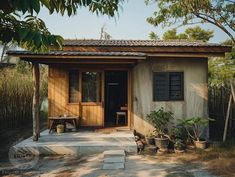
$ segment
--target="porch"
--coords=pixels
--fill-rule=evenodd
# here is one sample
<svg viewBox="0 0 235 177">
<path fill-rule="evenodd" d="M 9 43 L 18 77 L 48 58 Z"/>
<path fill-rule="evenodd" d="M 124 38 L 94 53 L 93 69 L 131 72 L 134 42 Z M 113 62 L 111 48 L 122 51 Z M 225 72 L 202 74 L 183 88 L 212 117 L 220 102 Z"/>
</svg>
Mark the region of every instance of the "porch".
<svg viewBox="0 0 235 177">
<path fill-rule="evenodd" d="M 114 130 L 113 132 L 97 131 L 99 132 L 93 131 L 85 131 L 85 130 L 77 132 L 69 132 L 60 134 L 54 133 L 49 133 L 49 130 L 46 130 L 40 133 L 40 138 L 37 142 L 33 141 L 32 142 L 33 136 L 17 144 L 13 148 L 18 152 L 27 154 L 30 153 L 38 153 L 41 155 L 75 155 L 79 156 L 92 154 L 101 153 L 106 150 L 123 150 L 131 154 L 135 154 L 137 151 L 137 146 L 134 137 L 133 132 L 129 131 Z"/>
</svg>

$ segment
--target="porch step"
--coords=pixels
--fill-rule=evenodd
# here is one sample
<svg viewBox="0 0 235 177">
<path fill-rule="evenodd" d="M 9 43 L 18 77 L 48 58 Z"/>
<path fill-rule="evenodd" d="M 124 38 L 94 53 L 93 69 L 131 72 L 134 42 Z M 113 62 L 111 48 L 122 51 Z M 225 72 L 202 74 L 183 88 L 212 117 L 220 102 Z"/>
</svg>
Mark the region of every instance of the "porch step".
<svg viewBox="0 0 235 177">
<path fill-rule="evenodd" d="M 39 154 L 46 155 L 54 155 L 58 154 L 63 155 L 87 155 L 99 153 L 103 153 L 104 151 L 115 150 L 122 150 L 128 153 L 135 154 L 137 153 L 137 147 L 136 143 L 134 139 L 134 135 L 130 132 L 117 132 L 109 134 L 105 134 L 92 132 L 75 132 L 59 134 L 50 134 L 46 131 L 42 132 L 38 142 L 33 142 L 32 137 L 25 140 L 19 143 L 14 146 L 15 149 L 20 151 L 29 152 L 35 149 L 35 150 L 39 151 Z M 117 158 L 113 159 L 108 158 L 107 161 L 111 162 L 112 160 L 116 161 L 120 161 L 121 158 Z"/>
<path fill-rule="evenodd" d="M 103 159 L 104 163 L 102 169 L 107 170 L 111 170 L 124 169 L 125 167 L 125 154 L 124 150 L 108 150 L 110 151 L 105 151 L 103 152 L 104 160 Z"/>
</svg>

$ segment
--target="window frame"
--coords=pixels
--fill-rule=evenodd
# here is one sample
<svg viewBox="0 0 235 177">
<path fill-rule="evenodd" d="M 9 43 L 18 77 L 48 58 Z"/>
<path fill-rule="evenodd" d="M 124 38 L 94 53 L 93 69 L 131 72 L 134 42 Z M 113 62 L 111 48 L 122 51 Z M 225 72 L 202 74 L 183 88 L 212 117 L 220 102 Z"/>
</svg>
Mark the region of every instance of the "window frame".
<svg viewBox="0 0 235 177">
<path fill-rule="evenodd" d="M 80 90 L 81 94 L 81 103 L 86 104 L 88 104 L 95 103 L 93 104 L 100 103 L 102 102 L 102 81 L 103 75 L 102 71 L 96 70 L 83 70 L 79 73 L 81 73 L 80 76 L 81 92 Z M 83 101 L 83 73 L 87 73 L 85 72 L 93 72 L 100 73 L 100 92 L 99 90 L 100 94 L 100 99 L 98 102 L 97 99 L 94 103 L 94 101 Z"/>
<path fill-rule="evenodd" d="M 153 71 L 152 76 L 152 98 L 153 102 L 170 101 L 184 101 L 184 72 L 182 71 Z M 168 82 L 167 90 L 168 88 L 168 98 L 166 99 L 157 99 L 155 88 L 155 78 L 157 73 L 162 73 L 167 74 L 167 80 L 168 78 L 167 84 Z M 170 94 L 171 88 L 170 90 L 171 85 L 170 80 L 170 75 L 174 75 L 172 74 L 180 74 L 181 80 L 181 97 L 179 98 L 173 99 L 175 98 L 171 98 Z"/>
</svg>

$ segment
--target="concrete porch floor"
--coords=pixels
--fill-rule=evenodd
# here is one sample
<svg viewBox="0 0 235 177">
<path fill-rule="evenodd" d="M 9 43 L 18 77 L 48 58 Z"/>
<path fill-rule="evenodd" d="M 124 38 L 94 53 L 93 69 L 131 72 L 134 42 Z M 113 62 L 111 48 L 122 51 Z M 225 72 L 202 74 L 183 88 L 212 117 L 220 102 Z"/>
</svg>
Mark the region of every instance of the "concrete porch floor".
<svg viewBox="0 0 235 177">
<path fill-rule="evenodd" d="M 13 147 L 16 151 L 28 153 L 35 152 L 35 150 L 41 155 L 53 155 L 57 154 L 64 155 L 78 155 L 76 156 L 88 155 L 97 153 L 101 153 L 106 150 L 124 150 L 128 153 L 132 154 L 137 152 L 137 146 L 134 137 L 133 133 L 129 131 L 119 131 L 108 133 L 88 131 L 71 132 L 61 133 L 63 134 L 51 133 L 47 130 L 42 132 L 38 142 L 33 142 L 32 137 L 24 140 L 17 144 Z"/>
</svg>

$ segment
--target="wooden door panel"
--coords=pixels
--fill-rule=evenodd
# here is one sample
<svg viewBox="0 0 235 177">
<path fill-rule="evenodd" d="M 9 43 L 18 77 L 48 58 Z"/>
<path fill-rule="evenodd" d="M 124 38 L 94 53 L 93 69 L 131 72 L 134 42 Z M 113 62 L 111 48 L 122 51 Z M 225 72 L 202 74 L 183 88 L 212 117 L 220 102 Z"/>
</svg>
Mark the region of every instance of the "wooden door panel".
<svg viewBox="0 0 235 177">
<path fill-rule="evenodd" d="M 103 109 L 101 105 L 82 105 L 82 107 L 81 111 L 82 115 L 81 118 L 82 116 L 81 125 L 84 126 L 102 126 L 103 124 L 103 120 L 102 109 Z"/>
</svg>

